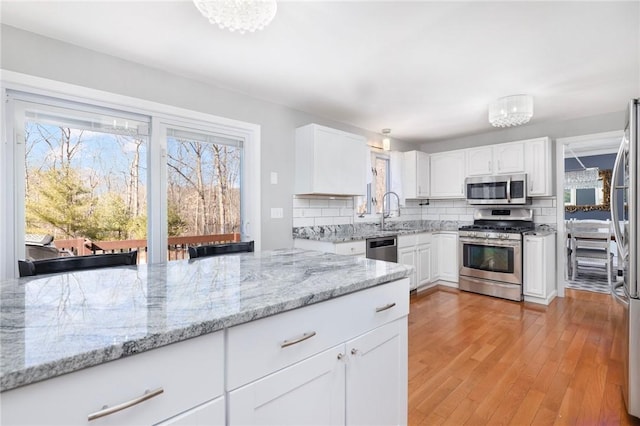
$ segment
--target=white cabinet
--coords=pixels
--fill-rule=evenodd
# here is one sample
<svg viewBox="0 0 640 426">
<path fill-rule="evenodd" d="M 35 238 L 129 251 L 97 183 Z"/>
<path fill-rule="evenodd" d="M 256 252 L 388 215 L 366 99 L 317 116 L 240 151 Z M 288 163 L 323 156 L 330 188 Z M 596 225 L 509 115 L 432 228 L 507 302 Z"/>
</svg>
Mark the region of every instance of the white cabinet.
<svg viewBox="0 0 640 426">
<path fill-rule="evenodd" d="M 410 276 L 410 290 L 415 290 L 417 287 L 417 265 L 416 258 L 417 260 L 415 245 L 411 245 L 407 247 L 398 248 L 398 263 L 408 266 L 413 266 L 414 270 Z M 401 239 L 402 235 L 398 238 Z"/>
<path fill-rule="evenodd" d="M 401 425 L 407 422 L 407 316 L 405 316 L 340 345 L 331 348 L 230 392 L 229 397 L 229 425 L 280 425 L 285 426 L 310 425 Z"/>
<path fill-rule="evenodd" d="M 433 274 L 435 279 L 447 282 L 454 283 L 458 282 L 459 271 L 458 256 L 459 252 L 458 245 L 458 236 L 457 232 L 438 232 L 433 235 L 432 263 L 433 267 Z M 452 286 L 457 287 L 457 284 Z"/>
<path fill-rule="evenodd" d="M 291 425 L 310 424 L 325 425 L 406 424 L 407 408 L 407 318 L 409 307 L 409 283 L 407 278 L 320 303 L 237 326 L 228 329 L 227 385 L 229 390 L 228 425 Z"/>
<path fill-rule="evenodd" d="M 419 233 L 413 234 L 400 235 L 398 238 L 398 263 L 414 267 L 414 271 L 410 277 L 411 282 L 410 289 L 414 290 L 420 287 L 427 286 L 433 282 L 431 261 L 432 233 Z"/>
<path fill-rule="evenodd" d="M 481 147 L 467 149 L 466 162 L 466 176 L 476 176 L 489 175 L 493 173 L 493 150 L 491 146 L 485 146 Z"/>
<path fill-rule="evenodd" d="M 539 303 L 547 305 L 554 299 L 557 293 L 556 286 L 556 258 L 555 254 L 556 250 L 555 234 L 549 234 L 545 235 L 524 235 L 523 262 L 523 292 L 525 301 Z"/>
<path fill-rule="evenodd" d="M 352 241 L 336 243 L 324 241 L 301 239 L 294 239 L 294 247 L 302 249 L 321 251 L 331 253 L 355 256 L 360 257 L 366 257 L 366 244 L 365 240 Z"/>
<path fill-rule="evenodd" d="M 465 150 L 452 151 L 430 154 L 430 176 L 431 178 L 430 197 L 435 199 L 442 198 L 465 198 L 464 190 L 465 168 Z"/>
<path fill-rule="evenodd" d="M 296 129 L 295 156 L 295 194 L 364 195 L 366 190 L 365 175 L 366 164 L 365 159 L 367 152 L 366 141 L 364 137 L 329 128 L 315 124 L 311 124 Z"/>
<path fill-rule="evenodd" d="M 494 145 L 493 149 L 494 155 L 493 166 L 495 174 L 518 173 L 522 173 L 525 169 L 524 164 L 524 144 L 521 142 L 514 142 L 512 143 L 506 143 Z"/>
<path fill-rule="evenodd" d="M 417 273 L 417 283 L 418 287 L 423 286 L 432 282 L 431 252 L 432 251 L 431 244 L 419 244 L 416 248 L 417 266 L 418 264 Z"/>
<path fill-rule="evenodd" d="M 224 359 L 223 332 L 217 332 L 121 359 L 11 390 L 2 393 L 2 406 L 1 423 L 15 425 L 29 424 L 64 425 L 84 425 L 155 424 L 211 401 L 208 424 L 224 425 Z M 89 422 L 88 415 L 102 411 L 104 406 L 112 407 L 132 400 L 156 389 L 163 389 L 162 393 L 136 405 Z M 187 414 L 198 416 L 196 410 Z"/>
<path fill-rule="evenodd" d="M 402 184 L 405 198 L 410 199 L 415 199 L 428 198 L 430 195 L 430 189 L 429 154 L 419 151 L 409 151 L 404 153 Z"/>
<path fill-rule="evenodd" d="M 527 195 L 532 197 L 539 196 L 552 196 L 554 193 L 553 185 L 555 172 L 555 168 L 552 162 L 552 144 L 549 137 L 540 138 L 523 141 L 525 148 L 525 171 L 527 174 Z"/>
<path fill-rule="evenodd" d="M 346 353 L 349 357 L 346 361 L 346 399 L 348 406 L 346 414 L 346 425 L 407 425 L 407 373 L 408 369 L 407 360 L 407 317 L 403 317 L 350 341 L 346 345 Z"/>
<path fill-rule="evenodd" d="M 229 393 L 229 425 L 270 425 L 295 426 L 305 424 L 328 425 L 338 425 L 344 422 L 346 401 L 344 396 L 345 378 L 344 365 L 338 357 L 345 357 L 344 345 L 327 350 L 242 387 Z"/>
<path fill-rule="evenodd" d="M 525 171 L 524 144 L 521 142 L 513 142 L 468 149 L 466 157 L 466 176 L 473 176 L 514 173 L 522 173 Z"/>
</svg>

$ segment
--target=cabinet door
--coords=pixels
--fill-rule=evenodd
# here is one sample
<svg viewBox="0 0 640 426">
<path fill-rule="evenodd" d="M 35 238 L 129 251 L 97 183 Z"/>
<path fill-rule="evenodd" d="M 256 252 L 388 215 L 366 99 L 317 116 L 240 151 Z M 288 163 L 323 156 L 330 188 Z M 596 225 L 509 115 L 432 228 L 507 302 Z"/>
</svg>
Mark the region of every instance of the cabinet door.
<svg viewBox="0 0 640 426">
<path fill-rule="evenodd" d="M 439 235 L 438 245 L 439 275 L 442 280 L 453 282 L 458 282 L 459 269 L 458 260 L 458 247 L 457 234 L 443 234 L 445 233 Z"/>
<path fill-rule="evenodd" d="M 493 173 L 493 147 L 487 147 L 473 148 L 467 150 L 466 161 L 466 176 L 472 176 L 489 175 Z"/>
<path fill-rule="evenodd" d="M 417 185 L 417 196 L 420 198 L 425 197 L 429 197 L 430 193 L 429 155 L 426 153 L 418 151 L 417 154 L 417 163 L 416 161 L 417 169 L 416 177 Z"/>
<path fill-rule="evenodd" d="M 417 253 L 417 286 L 427 284 L 432 281 L 431 266 L 431 244 L 425 244 L 417 246 L 416 255 Z"/>
<path fill-rule="evenodd" d="M 417 288 L 416 265 L 416 251 L 414 246 L 403 248 L 398 249 L 398 263 L 405 265 L 414 267 L 414 272 L 410 276 L 410 290 L 413 290 Z"/>
<path fill-rule="evenodd" d="M 429 154 L 419 151 L 409 151 L 404 153 L 403 169 L 402 174 L 402 184 L 405 197 L 409 199 L 424 198 L 428 198 L 430 193 Z"/>
<path fill-rule="evenodd" d="M 337 425 L 344 424 L 345 408 L 345 364 L 338 357 L 344 357 L 344 345 L 339 345 L 235 390 L 229 393 L 229 425 L 277 425 L 281 426 L 316 425 Z"/>
<path fill-rule="evenodd" d="M 407 317 L 403 317 L 350 341 L 346 345 L 349 357 L 346 376 L 346 403 L 348 407 L 346 421 L 346 425 L 407 425 Z"/>
<path fill-rule="evenodd" d="M 523 286 L 523 294 L 538 297 L 545 297 L 544 290 L 543 275 L 544 266 L 543 261 L 544 257 L 544 239 L 539 237 L 530 237 L 526 236 L 524 243 L 524 251 L 525 259 L 524 263 Z"/>
<path fill-rule="evenodd" d="M 554 168 L 552 164 L 551 147 L 551 142 L 549 138 L 541 138 L 527 141 L 525 147 L 526 158 L 525 163 L 525 170 L 527 174 L 527 196 L 549 196 L 553 195 L 553 184 Z"/>
<path fill-rule="evenodd" d="M 452 151 L 430 155 L 431 186 L 431 198 L 464 198 L 465 151 Z"/>
<path fill-rule="evenodd" d="M 431 268 L 432 268 L 431 272 L 433 280 L 440 280 L 440 245 L 441 247 L 440 238 L 441 234 L 436 233 L 433 234 L 432 245 L 433 249 L 431 251 Z"/>
<path fill-rule="evenodd" d="M 524 144 L 520 142 L 510 143 L 498 144 L 493 146 L 494 158 L 494 173 L 500 174 L 509 173 L 521 173 L 525 171 L 524 162 Z"/>
<path fill-rule="evenodd" d="M 296 194 L 362 195 L 366 192 L 365 177 L 365 155 L 367 151 L 365 138 L 360 136 L 315 124 L 311 124 L 296 129 L 295 160 L 295 176 L 294 189 Z"/>
</svg>

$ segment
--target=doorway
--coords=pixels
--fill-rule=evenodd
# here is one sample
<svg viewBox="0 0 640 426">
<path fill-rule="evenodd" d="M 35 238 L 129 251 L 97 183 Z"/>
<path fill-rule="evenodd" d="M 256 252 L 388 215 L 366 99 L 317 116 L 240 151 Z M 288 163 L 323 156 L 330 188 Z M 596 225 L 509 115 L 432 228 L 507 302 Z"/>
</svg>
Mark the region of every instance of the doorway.
<svg viewBox="0 0 640 426">
<path fill-rule="evenodd" d="M 558 295 L 564 297 L 565 288 L 579 288 L 584 290 L 606 292 L 608 286 L 596 285 L 596 278 L 578 274 L 575 281 L 571 281 L 567 225 L 567 220 L 582 221 L 603 221 L 610 220 L 609 192 L 610 174 L 623 134 L 623 130 L 556 139 L 557 182 L 557 249 L 559 254 L 557 271 Z M 617 252 L 614 242 L 610 247 L 615 256 Z"/>
</svg>

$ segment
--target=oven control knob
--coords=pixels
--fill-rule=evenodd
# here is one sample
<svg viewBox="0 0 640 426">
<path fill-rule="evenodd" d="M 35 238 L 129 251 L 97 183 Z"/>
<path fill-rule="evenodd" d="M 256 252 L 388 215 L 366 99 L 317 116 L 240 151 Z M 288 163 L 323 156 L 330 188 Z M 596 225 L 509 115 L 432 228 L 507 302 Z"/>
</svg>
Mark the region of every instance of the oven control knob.
<svg viewBox="0 0 640 426">
<path fill-rule="evenodd" d="M 502 234 L 501 233 L 500 238 L 504 240 L 508 239 L 509 235 L 508 237 L 508 234 Z"/>
<path fill-rule="evenodd" d="M 490 233 L 485 233 L 484 237 L 488 239 L 489 237 L 490 239 Z"/>
</svg>

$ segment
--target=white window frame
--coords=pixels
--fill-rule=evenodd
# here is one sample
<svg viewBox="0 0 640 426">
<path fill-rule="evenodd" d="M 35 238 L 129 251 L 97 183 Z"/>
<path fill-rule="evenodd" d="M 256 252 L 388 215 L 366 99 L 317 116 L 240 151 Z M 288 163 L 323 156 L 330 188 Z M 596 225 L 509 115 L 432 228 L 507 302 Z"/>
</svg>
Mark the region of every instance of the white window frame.
<svg viewBox="0 0 640 426">
<path fill-rule="evenodd" d="M 375 175 L 373 173 L 373 169 L 375 166 L 375 159 L 378 158 L 384 159 L 387 163 L 387 178 L 386 183 L 388 192 L 390 190 L 391 180 L 391 156 L 385 151 L 381 151 L 378 149 L 370 149 L 369 154 L 371 157 L 371 166 L 372 182 L 367 185 L 366 192 L 364 196 L 366 199 L 366 203 L 368 212 L 362 215 L 358 215 L 356 205 L 354 206 L 355 222 L 369 222 L 374 219 L 379 218 L 381 214 L 374 212 L 375 208 L 372 202 L 375 179 Z M 354 197 L 354 204 L 355 204 L 355 200 L 359 197 Z"/>
<path fill-rule="evenodd" d="M 151 134 L 148 145 L 148 227 L 147 242 L 149 249 L 148 263 L 158 263 L 166 261 L 167 242 L 166 179 L 167 174 L 166 155 L 166 134 L 163 135 L 163 127 L 180 126 L 227 135 L 243 141 L 242 199 L 243 219 L 241 226 L 242 240 L 254 240 L 256 252 L 261 248 L 260 140 L 261 130 L 259 125 L 221 117 L 201 112 L 84 87 L 0 69 L 0 88 L 3 98 L 0 104 L 0 115 L 3 130 L 0 155 L 0 279 L 18 277 L 17 264 L 20 247 L 24 247 L 24 222 L 24 194 L 24 181 L 20 182 L 19 164 L 24 163 L 23 158 L 18 159 L 19 152 L 14 143 L 15 130 L 11 117 L 13 117 L 12 104 L 7 103 L 7 89 L 55 98 L 65 101 L 82 103 L 151 117 Z"/>
</svg>

